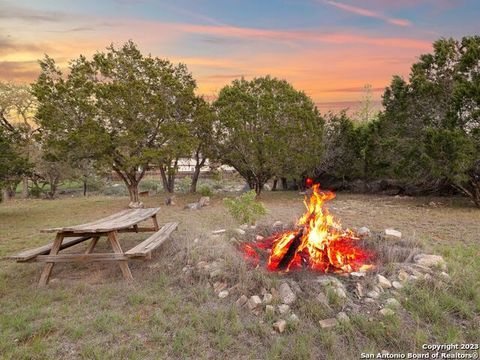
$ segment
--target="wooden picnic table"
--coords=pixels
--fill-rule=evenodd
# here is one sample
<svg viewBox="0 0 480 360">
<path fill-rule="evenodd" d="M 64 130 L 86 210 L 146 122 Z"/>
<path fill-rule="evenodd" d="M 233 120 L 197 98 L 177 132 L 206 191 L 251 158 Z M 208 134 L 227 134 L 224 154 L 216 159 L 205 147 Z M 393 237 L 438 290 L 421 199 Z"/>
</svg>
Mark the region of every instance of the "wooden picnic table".
<svg viewBox="0 0 480 360">
<path fill-rule="evenodd" d="M 44 229 L 40 232 L 57 233 L 53 243 L 19 253 L 9 257 L 18 262 L 46 262 L 39 280 L 39 286 L 47 285 L 54 264 L 58 262 L 78 262 L 113 261 L 118 263 L 125 280 L 129 281 L 134 280 L 127 262 L 131 259 L 150 259 L 152 251 L 162 244 L 178 226 L 178 222 L 170 222 L 159 228 L 156 215 L 160 208 L 149 208 L 145 209 L 132 209 L 124 210 L 107 217 L 91 222 L 75 226 Z M 147 239 L 126 252 L 123 251 L 118 239 L 118 232 L 156 232 Z M 106 236 L 114 253 L 92 253 L 98 241 L 101 236 Z M 60 250 L 64 249 L 85 241 L 91 240 L 84 253 L 77 253 L 59 254 Z M 138 224 L 150 218 L 153 223 L 153 227 L 139 227 Z"/>
</svg>

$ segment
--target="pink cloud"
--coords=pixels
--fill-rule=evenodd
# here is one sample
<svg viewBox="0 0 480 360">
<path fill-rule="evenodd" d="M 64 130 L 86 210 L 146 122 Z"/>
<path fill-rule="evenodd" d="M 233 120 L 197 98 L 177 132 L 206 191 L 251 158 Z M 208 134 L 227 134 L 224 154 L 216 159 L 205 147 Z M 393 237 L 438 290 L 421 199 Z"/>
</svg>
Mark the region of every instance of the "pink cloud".
<svg viewBox="0 0 480 360">
<path fill-rule="evenodd" d="M 404 27 L 406 26 L 410 26 L 411 22 L 409 20 L 389 17 L 377 12 L 373 11 L 363 8 L 331 0 L 327 0 L 324 2 L 339 9 L 365 17 L 369 17 L 379 19 L 391 24 Z"/>
</svg>

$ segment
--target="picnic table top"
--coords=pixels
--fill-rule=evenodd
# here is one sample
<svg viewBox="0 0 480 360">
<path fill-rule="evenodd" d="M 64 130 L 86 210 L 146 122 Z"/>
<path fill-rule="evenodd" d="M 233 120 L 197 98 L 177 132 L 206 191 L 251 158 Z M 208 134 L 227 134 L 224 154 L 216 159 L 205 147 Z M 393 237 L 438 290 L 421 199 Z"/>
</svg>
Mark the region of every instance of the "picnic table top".
<svg viewBox="0 0 480 360">
<path fill-rule="evenodd" d="M 68 227 L 61 227 L 44 229 L 40 232 L 52 233 L 56 232 L 57 233 L 67 232 L 72 233 L 95 233 L 115 231 L 129 228 L 155 215 L 161 208 L 144 208 L 142 209 L 130 209 L 124 210 L 104 218 L 87 223 Z"/>
</svg>

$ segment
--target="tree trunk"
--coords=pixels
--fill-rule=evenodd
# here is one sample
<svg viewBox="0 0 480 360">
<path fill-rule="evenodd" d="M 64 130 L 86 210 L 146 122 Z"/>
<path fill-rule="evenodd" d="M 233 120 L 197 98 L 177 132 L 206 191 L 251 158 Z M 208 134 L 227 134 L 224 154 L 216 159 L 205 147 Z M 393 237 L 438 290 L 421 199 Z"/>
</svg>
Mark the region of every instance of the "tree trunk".
<svg viewBox="0 0 480 360">
<path fill-rule="evenodd" d="M 173 188 L 171 185 L 172 181 L 171 176 L 170 174 L 167 174 L 167 172 L 163 166 L 160 167 L 160 172 L 162 180 L 162 183 L 164 191 L 169 193 L 173 193 Z M 174 183 L 174 178 L 173 181 Z"/>
<path fill-rule="evenodd" d="M 199 160 L 198 155 L 196 161 L 195 169 L 192 175 L 191 181 L 190 192 L 192 193 L 196 193 L 197 182 L 198 182 L 199 177 L 201 168 L 204 166 L 206 160 L 205 158 L 200 161 Z"/>
<path fill-rule="evenodd" d="M 87 178 L 85 175 L 83 178 L 83 196 L 86 196 L 87 194 Z"/>
<path fill-rule="evenodd" d="M 129 192 L 130 202 L 133 203 L 138 203 L 140 202 L 139 195 L 138 183 L 132 182 L 134 183 L 130 183 L 126 184 Z"/>
<path fill-rule="evenodd" d="M 288 190 L 288 186 L 287 179 L 284 177 L 282 177 L 281 180 L 283 190 L 286 190 L 284 191 Z"/>
<path fill-rule="evenodd" d="M 28 198 L 29 196 L 28 179 L 27 175 L 22 178 L 23 187 L 22 185 L 22 197 L 24 198 Z"/>
<path fill-rule="evenodd" d="M 10 201 L 12 199 L 10 190 L 9 189 L 5 187 L 6 188 L 2 188 L 2 201 L 5 202 Z"/>
<path fill-rule="evenodd" d="M 277 185 L 278 179 L 275 179 L 273 180 L 272 191 L 276 191 L 277 189 Z"/>
</svg>

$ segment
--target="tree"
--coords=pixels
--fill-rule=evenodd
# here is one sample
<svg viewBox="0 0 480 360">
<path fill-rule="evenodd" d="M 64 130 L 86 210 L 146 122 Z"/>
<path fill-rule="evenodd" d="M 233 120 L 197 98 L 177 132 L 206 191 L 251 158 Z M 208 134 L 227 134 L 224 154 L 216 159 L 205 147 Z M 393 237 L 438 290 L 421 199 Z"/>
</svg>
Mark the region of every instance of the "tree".
<svg viewBox="0 0 480 360">
<path fill-rule="evenodd" d="M 265 183 L 275 175 L 290 173 L 294 175 L 304 174 L 308 170 L 305 166 L 311 165 L 313 170 L 315 162 L 310 160 L 321 155 L 323 148 L 321 138 L 323 126 L 323 122 L 312 100 L 302 92 L 295 90 L 288 82 L 268 77 L 256 78 L 249 82 L 244 79 L 233 81 L 231 85 L 226 86 L 221 90 L 218 98 L 214 104 L 217 117 L 214 126 L 216 133 L 216 155 L 225 163 L 235 168 L 246 181 L 250 187 L 260 194 Z"/>
<path fill-rule="evenodd" d="M 361 122 L 366 123 L 371 121 L 375 119 L 378 115 L 378 111 L 376 111 L 373 103 L 372 84 L 366 84 L 363 88 L 363 92 L 362 99 L 360 103 L 359 108 L 356 114 L 356 118 Z"/>
<path fill-rule="evenodd" d="M 460 41 L 452 39 L 440 39 L 433 44 L 434 53 L 422 55 L 419 61 L 412 66 L 409 82 L 395 76 L 391 84 L 386 90 L 383 97 L 385 110 L 371 127 L 372 131 L 369 143 L 367 147 L 369 173 L 373 176 L 390 177 L 412 182 L 422 182 L 437 187 L 442 184 L 449 184 L 467 195 L 480 208 L 480 143 L 479 139 L 480 127 L 480 36 L 465 37 Z"/>
<path fill-rule="evenodd" d="M 108 47 L 106 52 L 96 53 L 91 61 L 81 56 L 70 63 L 69 74 L 65 77 L 51 58 L 46 57 L 41 63 L 41 74 L 32 89 L 40 102 L 38 116 L 48 148 L 56 154 L 67 154 L 73 158 L 90 159 L 100 168 L 111 168 L 126 184 L 130 197 L 130 206 L 142 206 L 139 200 L 138 185 L 150 163 L 159 159 L 165 159 L 171 153 L 170 149 L 178 147 L 176 139 L 178 124 L 185 122 L 191 109 L 196 84 L 184 64 L 174 65 L 167 60 L 142 55 L 134 43 L 131 40 L 118 49 L 112 45 Z"/>
<path fill-rule="evenodd" d="M 26 161 L 24 164 L 28 167 L 28 162 L 32 149 L 35 145 L 34 136 L 38 128 L 35 122 L 34 118 L 36 107 L 36 101 L 28 85 L 0 82 L 0 126 L 4 131 L 4 135 L 10 138 L 16 150 Z M 9 181 L 5 182 L 6 192 L 13 196 L 18 183 L 23 179 L 23 196 L 28 198 L 28 171 L 24 171 L 18 174 L 19 177 L 10 177 Z"/>
<path fill-rule="evenodd" d="M 14 196 L 16 186 L 10 186 L 13 184 L 18 184 L 17 180 L 29 170 L 30 165 L 27 159 L 22 156 L 18 151 L 16 146 L 11 137 L 1 126 L 0 129 L 0 187 L 2 190 L 2 200 L 8 200 Z"/>
<path fill-rule="evenodd" d="M 195 162 L 194 169 L 191 179 L 190 192 L 195 194 L 201 169 L 205 164 L 208 157 L 211 161 L 214 154 L 214 140 L 213 133 L 214 113 L 210 105 L 202 98 L 198 97 L 196 100 L 192 119 L 191 128 L 192 141 L 194 145 L 193 156 Z"/>
</svg>

